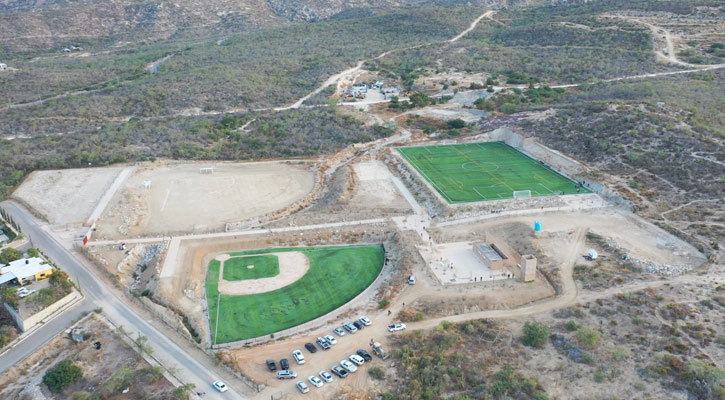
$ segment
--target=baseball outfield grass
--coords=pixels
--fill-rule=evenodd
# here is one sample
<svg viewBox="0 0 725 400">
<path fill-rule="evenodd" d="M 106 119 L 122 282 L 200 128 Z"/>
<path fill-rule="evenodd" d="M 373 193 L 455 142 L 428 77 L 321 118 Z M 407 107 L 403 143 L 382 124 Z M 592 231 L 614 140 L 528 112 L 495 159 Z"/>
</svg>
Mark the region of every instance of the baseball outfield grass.
<svg viewBox="0 0 725 400">
<path fill-rule="evenodd" d="M 223 279 L 229 281 L 256 279 L 272 277 L 279 275 L 279 264 L 277 255 L 261 255 L 259 256 L 252 256 L 232 257 L 224 262 Z"/>
<path fill-rule="evenodd" d="M 366 246 L 307 247 L 257 250 L 237 253 L 229 253 L 232 257 L 274 252 L 299 251 L 309 258 L 310 266 L 308 272 L 297 281 L 285 287 L 269 292 L 250 295 L 219 295 L 218 289 L 220 262 L 215 260 L 210 262 L 206 280 L 206 291 L 212 337 L 212 342 L 218 344 L 258 337 L 299 325 L 323 315 L 347 303 L 364 290 L 374 281 L 381 271 L 384 261 L 384 251 L 382 245 Z"/>
<path fill-rule="evenodd" d="M 450 204 L 505 199 L 512 199 L 514 191 L 531 191 L 531 197 L 583 193 L 591 193 L 588 189 L 584 188 L 540 162 L 531 158 L 502 142 L 486 142 L 449 145 L 419 146 L 397 148 L 403 156 Z"/>
</svg>

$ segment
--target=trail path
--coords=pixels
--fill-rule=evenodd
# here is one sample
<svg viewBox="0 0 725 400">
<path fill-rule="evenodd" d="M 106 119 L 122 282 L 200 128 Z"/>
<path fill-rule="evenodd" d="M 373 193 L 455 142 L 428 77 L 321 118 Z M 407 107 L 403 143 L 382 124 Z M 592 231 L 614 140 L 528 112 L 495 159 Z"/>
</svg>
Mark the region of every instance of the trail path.
<svg viewBox="0 0 725 400">
<path fill-rule="evenodd" d="M 489 10 L 484 13 L 475 19 L 466 30 L 463 31 L 458 35 L 449 40 L 448 42 L 452 43 L 457 41 L 464 36 L 473 30 L 482 19 L 485 18 L 492 16 L 495 12 L 494 10 Z"/>
</svg>

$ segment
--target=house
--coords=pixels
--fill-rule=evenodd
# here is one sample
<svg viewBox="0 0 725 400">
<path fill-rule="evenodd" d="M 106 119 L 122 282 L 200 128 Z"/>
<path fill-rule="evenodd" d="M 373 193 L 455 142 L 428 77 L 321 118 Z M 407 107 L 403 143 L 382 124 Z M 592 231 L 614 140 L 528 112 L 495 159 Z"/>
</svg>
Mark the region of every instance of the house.
<svg viewBox="0 0 725 400">
<path fill-rule="evenodd" d="M 13 280 L 17 280 L 20 285 L 24 285 L 28 281 L 45 279 L 53 274 L 53 267 L 40 257 L 32 257 L 34 258 L 22 259 L 11 262 L 7 265 L 0 267 L 0 285 L 4 284 Z"/>
</svg>

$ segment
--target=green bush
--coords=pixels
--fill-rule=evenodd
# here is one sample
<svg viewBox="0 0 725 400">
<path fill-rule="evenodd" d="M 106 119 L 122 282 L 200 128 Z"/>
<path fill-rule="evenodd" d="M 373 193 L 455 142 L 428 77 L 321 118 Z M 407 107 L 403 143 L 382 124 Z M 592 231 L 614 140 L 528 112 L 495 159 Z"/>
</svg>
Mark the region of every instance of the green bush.
<svg viewBox="0 0 725 400">
<path fill-rule="evenodd" d="M 567 322 L 565 326 L 566 330 L 570 332 L 576 331 L 578 328 L 578 326 L 576 322 L 572 320 L 571 320 Z"/>
<path fill-rule="evenodd" d="M 538 348 L 543 348 L 549 336 L 550 331 L 549 327 L 545 324 L 540 322 L 525 322 L 523 330 L 523 337 L 522 341 L 524 345 L 531 347 Z"/>
<path fill-rule="evenodd" d="M 596 370 L 594 374 L 594 381 L 598 383 L 601 383 L 605 381 L 606 375 L 605 371 L 601 368 L 600 368 Z"/>
<path fill-rule="evenodd" d="M 592 327 L 582 326 L 577 329 L 577 333 L 576 333 L 579 344 L 583 347 L 590 349 L 594 348 L 598 345 L 600 338 L 600 332 Z"/>
<path fill-rule="evenodd" d="M 22 258 L 22 252 L 13 248 L 8 247 L 0 252 L 0 264 L 7 264 L 18 259 Z"/>
<path fill-rule="evenodd" d="M 380 309 L 384 309 L 388 307 L 390 304 L 390 302 L 388 300 L 384 299 L 378 302 L 378 304 Z"/>
<path fill-rule="evenodd" d="M 376 366 L 374 367 L 373 367 L 368 370 L 368 374 L 374 379 L 381 380 L 385 378 L 385 373 L 382 368 Z"/>
<path fill-rule="evenodd" d="M 82 378 L 83 374 L 81 368 L 73 363 L 70 359 L 65 359 L 52 368 L 47 371 L 43 378 L 43 383 L 45 383 L 52 392 L 59 393 L 66 389 L 66 388 Z"/>
</svg>

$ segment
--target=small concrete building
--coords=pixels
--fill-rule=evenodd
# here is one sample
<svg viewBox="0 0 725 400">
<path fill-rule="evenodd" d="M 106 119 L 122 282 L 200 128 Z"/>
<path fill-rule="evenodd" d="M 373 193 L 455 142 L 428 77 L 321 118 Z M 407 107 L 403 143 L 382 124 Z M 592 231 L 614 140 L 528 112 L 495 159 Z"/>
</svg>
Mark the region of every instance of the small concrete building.
<svg viewBox="0 0 725 400">
<path fill-rule="evenodd" d="M 473 248 L 474 252 L 487 266 L 493 270 L 500 270 L 513 264 L 513 261 L 493 243 L 474 243 Z"/>
<path fill-rule="evenodd" d="M 24 285 L 26 281 L 45 279 L 53 274 L 53 267 L 40 257 L 35 257 L 27 259 L 20 259 L 9 263 L 8 265 L 0 267 L 0 285 L 4 284 L 13 280 L 17 280 L 18 284 Z"/>
<path fill-rule="evenodd" d="M 520 267 L 522 276 L 522 280 L 525 282 L 536 281 L 537 263 L 537 259 L 532 255 L 521 255 Z"/>
</svg>

